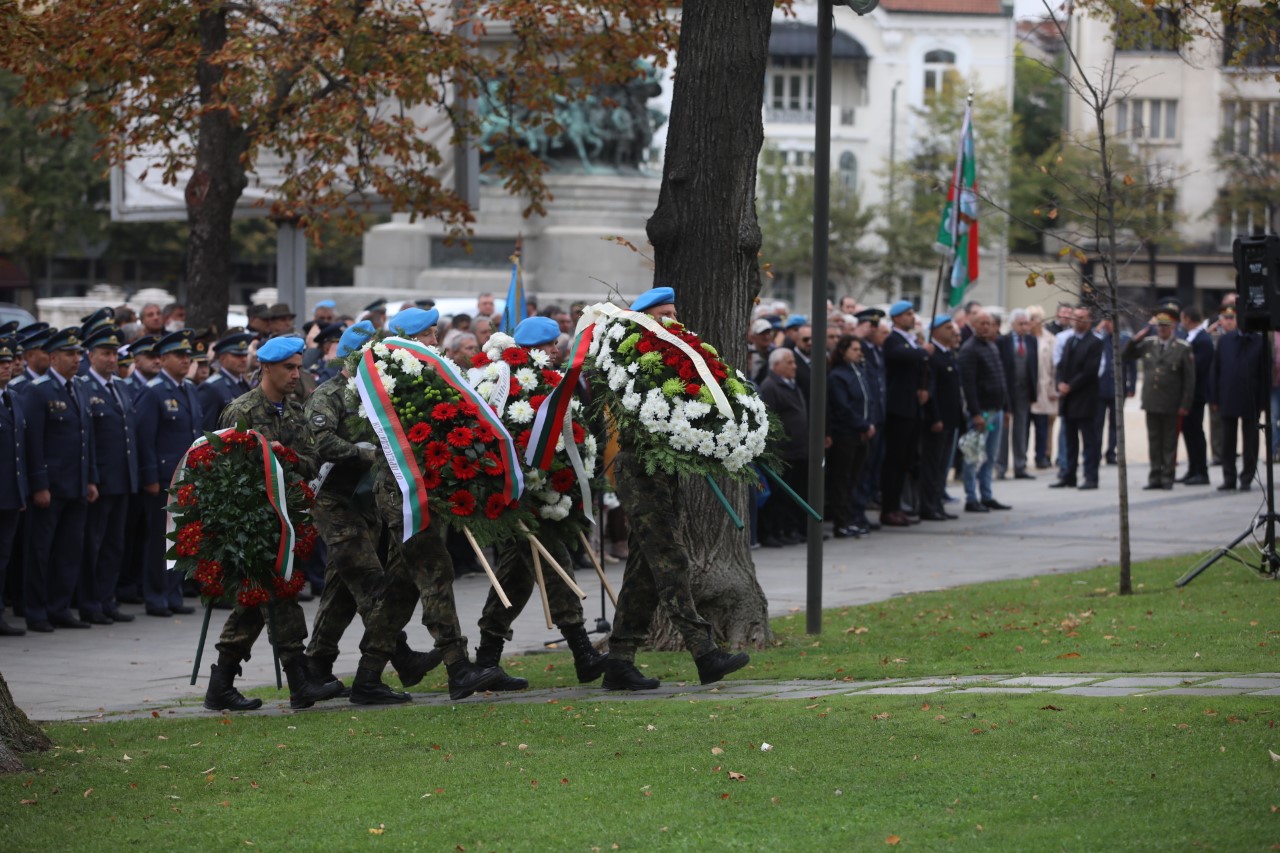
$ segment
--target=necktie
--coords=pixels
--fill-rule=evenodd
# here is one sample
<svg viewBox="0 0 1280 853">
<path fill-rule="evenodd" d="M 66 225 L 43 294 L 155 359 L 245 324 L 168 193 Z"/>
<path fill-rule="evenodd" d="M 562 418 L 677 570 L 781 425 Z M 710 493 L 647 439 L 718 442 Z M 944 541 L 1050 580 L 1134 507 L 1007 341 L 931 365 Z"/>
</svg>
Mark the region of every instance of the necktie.
<svg viewBox="0 0 1280 853">
<path fill-rule="evenodd" d="M 63 383 L 64 390 L 67 392 L 68 397 L 70 398 L 72 409 L 78 412 L 79 408 L 75 393 L 70 380 Z"/>
<path fill-rule="evenodd" d="M 1022 335 L 1017 336 L 1018 348 L 1018 357 L 1025 357 L 1025 348 L 1024 339 Z"/>
</svg>

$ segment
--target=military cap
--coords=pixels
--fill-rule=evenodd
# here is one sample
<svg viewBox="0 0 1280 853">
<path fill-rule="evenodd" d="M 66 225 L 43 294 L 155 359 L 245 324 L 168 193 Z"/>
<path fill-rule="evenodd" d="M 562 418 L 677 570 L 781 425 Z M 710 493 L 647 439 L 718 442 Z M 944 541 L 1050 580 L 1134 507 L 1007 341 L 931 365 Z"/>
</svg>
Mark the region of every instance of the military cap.
<svg viewBox="0 0 1280 853">
<path fill-rule="evenodd" d="M 81 319 L 82 328 L 87 338 L 88 333 L 98 327 L 113 322 L 115 314 L 114 308 L 109 307 L 103 307 L 82 318 Z"/>
<path fill-rule="evenodd" d="M 305 343 L 301 338 L 293 336 L 281 336 L 269 340 L 259 347 L 257 354 L 259 362 L 266 363 L 276 363 L 281 362 L 301 352 L 305 348 Z"/>
<path fill-rule="evenodd" d="M 891 318 L 895 318 L 908 311 L 914 310 L 914 305 L 908 300 L 900 300 L 893 303 L 890 307 L 888 313 Z"/>
<path fill-rule="evenodd" d="M 20 339 L 38 332 L 42 332 L 50 329 L 50 325 L 45 322 L 35 322 L 17 329 L 17 334 Z"/>
<path fill-rule="evenodd" d="M 784 328 L 788 330 L 810 324 L 809 323 L 807 316 L 796 314 L 789 317 L 786 322 Z"/>
<path fill-rule="evenodd" d="M 940 314 L 935 316 L 931 324 L 931 330 L 935 330 L 948 323 L 953 321 L 951 316 L 947 314 Z"/>
<path fill-rule="evenodd" d="M 346 328 L 343 324 L 339 323 L 324 325 L 314 340 L 317 345 L 323 345 L 331 341 L 338 341 L 342 336 Z"/>
<path fill-rule="evenodd" d="M 675 303 L 675 294 L 672 287 L 655 287 L 638 296 L 629 308 L 633 311 L 641 312 L 657 306 Z"/>
<path fill-rule="evenodd" d="M 15 336 L 19 326 L 18 321 L 10 321 L 0 326 L 0 336 Z"/>
<path fill-rule="evenodd" d="M 276 303 L 271 306 L 263 316 L 265 319 L 295 318 L 295 314 L 287 303 Z"/>
<path fill-rule="evenodd" d="M 24 335 L 19 335 L 18 341 L 20 346 L 24 351 L 39 350 L 46 350 L 46 345 L 54 330 L 47 328 L 47 324 L 43 324 L 46 328 L 37 330 Z"/>
<path fill-rule="evenodd" d="M 0 336 L 0 362 L 13 362 L 18 353 L 18 346 L 15 338 L 9 335 Z"/>
<path fill-rule="evenodd" d="M 231 354 L 247 355 L 250 344 L 258 338 L 254 333 L 238 332 L 225 335 L 212 345 L 213 352 L 218 355 Z"/>
<path fill-rule="evenodd" d="M 430 309 L 435 307 L 435 300 L 428 298 L 422 298 L 414 301 L 415 306 L 424 309 Z"/>
<path fill-rule="evenodd" d="M 176 354 L 193 354 L 193 341 L 194 331 L 190 329 L 184 329 L 162 336 L 154 346 L 155 355 Z"/>
<path fill-rule="evenodd" d="M 1159 302 L 1159 308 L 1169 310 L 1176 316 L 1181 312 L 1181 304 L 1179 300 L 1175 298 L 1167 298 Z"/>
<path fill-rule="evenodd" d="M 68 327 L 52 333 L 42 348 L 47 352 L 69 350 L 78 352 L 83 350 L 83 340 L 81 336 L 79 327 Z"/>
<path fill-rule="evenodd" d="M 205 340 L 201 339 L 195 341 L 193 345 L 193 360 L 198 361 L 209 361 L 209 343 Z"/>
<path fill-rule="evenodd" d="M 867 322 L 878 323 L 885 317 L 885 311 L 878 308 L 867 308 L 857 312 L 854 316 L 859 323 Z"/>
<path fill-rule="evenodd" d="M 376 334 L 376 329 L 368 320 L 356 323 L 344 331 L 340 339 L 337 354 L 338 358 L 344 358 L 352 352 L 363 346 L 367 340 Z"/>
<path fill-rule="evenodd" d="M 1155 317 L 1158 325 L 1175 325 L 1178 318 L 1177 312 L 1172 308 L 1166 305 L 1162 305 L 1156 312 Z"/>
<path fill-rule="evenodd" d="M 256 318 L 267 319 L 269 315 L 270 307 L 260 304 L 251 304 L 246 311 L 246 316 L 251 320 Z"/>
<path fill-rule="evenodd" d="M 425 310 L 420 308 L 412 307 L 400 311 L 390 320 L 388 324 L 391 331 L 397 334 L 411 337 L 422 333 L 431 327 L 437 325 L 439 318 L 439 312 L 435 309 Z"/>
<path fill-rule="evenodd" d="M 1225 317 L 1235 317 L 1237 312 L 1234 305 L 1228 305 L 1222 307 L 1220 310 L 1220 316 Z"/>
<path fill-rule="evenodd" d="M 315 309 L 327 308 L 332 309 L 336 309 L 337 306 L 335 301 L 331 299 L 327 299 L 316 302 Z"/>
<path fill-rule="evenodd" d="M 140 354 L 159 355 L 156 351 L 156 346 L 160 339 L 159 335 L 152 334 L 139 337 L 129 344 L 129 352 L 132 357 Z"/>
<path fill-rule="evenodd" d="M 517 326 L 513 335 L 516 345 L 524 347 L 533 347 L 548 344 L 556 341 L 560 334 L 560 328 L 557 322 L 548 317 L 534 316 L 522 320 Z"/>
<path fill-rule="evenodd" d="M 84 349 L 94 349 L 100 347 L 109 347 L 118 351 L 123 342 L 119 328 L 112 324 L 97 327 L 84 337 Z"/>
<path fill-rule="evenodd" d="M 368 313 L 386 313 L 387 301 L 385 298 L 380 298 L 365 306 L 362 310 Z"/>
<path fill-rule="evenodd" d="M 127 366 L 133 364 L 134 358 L 129 345 L 125 344 L 117 349 L 117 363 L 121 366 Z"/>
</svg>

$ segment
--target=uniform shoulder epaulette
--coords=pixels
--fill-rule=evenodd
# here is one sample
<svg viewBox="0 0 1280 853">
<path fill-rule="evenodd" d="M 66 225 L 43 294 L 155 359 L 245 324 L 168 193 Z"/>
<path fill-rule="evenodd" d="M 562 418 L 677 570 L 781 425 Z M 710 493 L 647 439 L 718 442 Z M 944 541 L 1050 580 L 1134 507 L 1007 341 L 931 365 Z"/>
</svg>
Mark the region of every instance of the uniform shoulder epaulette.
<svg viewBox="0 0 1280 853">
<path fill-rule="evenodd" d="M 1181 345 L 1188 348 L 1191 346 L 1189 342 L 1183 339 L 1176 339 L 1175 337 L 1174 342 L 1177 345 Z"/>
<path fill-rule="evenodd" d="M 163 384 L 163 380 L 161 376 L 157 376 L 146 382 L 147 387 L 155 387 Z"/>
<path fill-rule="evenodd" d="M 50 377 L 46 374 L 33 381 L 32 385 L 41 385 L 46 383 L 50 381 Z"/>
<path fill-rule="evenodd" d="M 224 375 L 220 373 L 215 373 L 205 380 L 205 384 L 211 385 L 217 383 L 221 383 L 226 381 Z"/>
<path fill-rule="evenodd" d="M 92 381 L 90 376 L 88 374 L 79 375 L 74 377 L 75 381 L 86 384 L 90 383 Z"/>
</svg>

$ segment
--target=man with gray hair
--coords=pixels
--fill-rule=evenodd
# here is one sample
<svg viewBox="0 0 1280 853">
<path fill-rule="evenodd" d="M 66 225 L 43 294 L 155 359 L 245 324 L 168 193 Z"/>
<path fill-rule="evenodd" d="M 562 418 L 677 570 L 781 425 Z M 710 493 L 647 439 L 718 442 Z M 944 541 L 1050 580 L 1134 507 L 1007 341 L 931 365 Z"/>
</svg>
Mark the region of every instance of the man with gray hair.
<svg viewBox="0 0 1280 853">
<path fill-rule="evenodd" d="M 797 361 L 792 349 L 780 347 L 770 351 L 768 358 L 768 372 L 761 385 L 760 395 L 767 408 L 780 419 L 785 436 L 777 451 L 784 464 L 781 473 L 785 482 L 800 495 L 806 494 L 808 486 L 808 404 L 796 381 Z M 759 543 L 766 547 L 781 547 L 806 541 L 806 523 L 802 512 L 779 488 L 775 488 L 759 515 Z"/>
<path fill-rule="evenodd" d="M 1034 475 L 1027 471 L 1027 450 L 1030 421 L 1030 408 L 1038 396 L 1038 340 L 1031 335 L 1031 321 L 1026 310 L 1019 308 L 1010 313 L 1010 332 L 996 340 L 1004 372 L 1010 409 L 1005 412 L 1005 429 L 1001 435 L 1000 446 L 996 462 L 996 473 L 999 480 L 1006 477 L 1010 447 L 1012 451 L 1014 478 L 1019 479 L 1034 479 Z"/>
</svg>

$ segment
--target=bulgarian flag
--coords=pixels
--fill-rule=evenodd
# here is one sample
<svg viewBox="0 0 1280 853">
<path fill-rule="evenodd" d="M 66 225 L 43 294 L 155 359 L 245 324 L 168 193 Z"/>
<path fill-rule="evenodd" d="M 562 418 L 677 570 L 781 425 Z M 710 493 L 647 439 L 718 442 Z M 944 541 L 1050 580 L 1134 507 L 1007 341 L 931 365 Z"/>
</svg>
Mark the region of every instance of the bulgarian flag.
<svg viewBox="0 0 1280 853">
<path fill-rule="evenodd" d="M 950 290 L 949 305 L 954 308 L 962 302 L 967 287 L 979 277 L 979 245 L 976 167 L 971 103 L 964 114 L 956 163 L 935 246 L 937 250 L 945 254 L 951 262 Z"/>
</svg>

